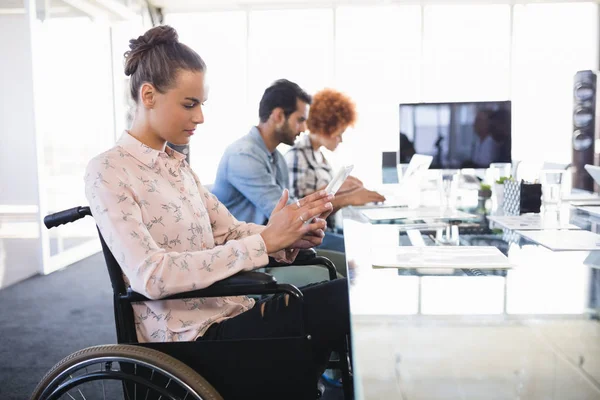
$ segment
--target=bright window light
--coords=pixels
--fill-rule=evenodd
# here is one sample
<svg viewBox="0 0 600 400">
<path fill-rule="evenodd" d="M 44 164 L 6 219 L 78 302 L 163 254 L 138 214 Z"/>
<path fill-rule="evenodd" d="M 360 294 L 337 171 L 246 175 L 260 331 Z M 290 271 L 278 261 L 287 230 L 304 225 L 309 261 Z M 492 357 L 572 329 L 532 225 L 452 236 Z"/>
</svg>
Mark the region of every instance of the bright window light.
<svg viewBox="0 0 600 400">
<path fill-rule="evenodd" d="M 381 182 L 381 151 L 398 148 L 399 136 L 399 123 L 398 106 L 400 102 L 411 102 L 418 101 L 420 88 L 421 10 L 420 6 L 408 6 L 352 7 L 337 7 L 336 14 L 336 37 L 335 82 L 336 88 L 347 93 L 357 103 L 358 119 L 356 126 L 347 133 L 336 157 L 340 163 L 351 163 L 355 165 L 354 173 L 367 183 L 374 184 Z"/>
<path fill-rule="evenodd" d="M 544 4 L 516 5 L 514 11 L 514 36 L 512 81 L 513 113 L 513 159 L 542 162 L 547 161 L 566 163 L 571 162 L 572 153 L 571 136 L 572 138 L 573 79 L 577 70 L 598 69 L 598 20 L 597 5 L 592 3 L 583 3 L 571 4 L 562 4 Z"/>
<path fill-rule="evenodd" d="M 208 85 L 208 100 L 203 108 L 205 123 L 198 128 L 190 144 L 190 158 L 191 166 L 198 175 L 202 183 L 207 184 L 214 182 L 219 161 L 225 149 L 229 144 L 249 131 L 251 124 L 255 122 L 246 118 L 246 73 L 247 69 L 246 58 L 246 13 L 237 11 L 190 14 L 170 14 L 165 21 L 177 30 L 181 41 L 199 53 L 207 65 L 206 81 Z"/>
</svg>

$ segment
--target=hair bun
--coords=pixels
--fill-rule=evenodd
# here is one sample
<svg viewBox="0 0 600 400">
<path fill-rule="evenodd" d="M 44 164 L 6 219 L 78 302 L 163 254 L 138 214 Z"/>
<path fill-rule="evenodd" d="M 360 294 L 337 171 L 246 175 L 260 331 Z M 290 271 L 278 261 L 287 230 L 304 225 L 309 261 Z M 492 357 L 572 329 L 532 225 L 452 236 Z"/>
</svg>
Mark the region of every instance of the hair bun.
<svg viewBox="0 0 600 400">
<path fill-rule="evenodd" d="M 175 29 L 166 25 L 162 26 L 158 26 L 147 31 L 144 35 L 140 36 L 136 39 L 130 40 L 130 48 L 133 52 L 138 46 L 148 46 L 152 47 L 162 44 L 178 43 L 178 35 Z"/>
<path fill-rule="evenodd" d="M 163 25 L 152 28 L 143 35 L 129 41 L 129 46 L 130 50 L 125 53 L 125 73 L 128 77 L 133 74 L 137 68 L 141 55 L 156 46 L 164 44 L 171 44 L 178 43 L 178 35 L 175 29 L 167 25 Z"/>
</svg>

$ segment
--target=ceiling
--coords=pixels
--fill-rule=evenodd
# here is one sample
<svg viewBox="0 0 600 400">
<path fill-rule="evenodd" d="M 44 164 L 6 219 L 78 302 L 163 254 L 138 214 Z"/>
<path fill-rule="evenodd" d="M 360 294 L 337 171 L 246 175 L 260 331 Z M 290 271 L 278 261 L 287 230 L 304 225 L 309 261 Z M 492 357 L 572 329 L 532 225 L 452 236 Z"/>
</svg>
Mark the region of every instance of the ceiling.
<svg viewBox="0 0 600 400">
<path fill-rule="evenodd" d="M 140 12 L 142 0 L 35 0 L 37 13 L 39 19 L 67 17 L 88 16 L 95 19 L 118 20 L 136 18 Z M 25 6 L 28 0 L 0 0 L 0 15 L 13 14 L 24 14 L 26 10 Z"/>
<path fill-rule="evenodd" d="M 152 4 L 163 9 L 164 13 L 173 12 L 182 12 L 216 10 L 236 10 L 270 8 L 295 8 L 318 7 L 329 7 L 337 5 L 380 5 L 403 4 L 504 4 L 512 4 L 574 2 L 600 2 L 600 0 L 151 0 Z"/>
<path fill-rule="evenodd" d="M 600 0 L 150 0 L 151 5 L 162 8 L 164 13 L 204 11 L 217 10 L 234 10 L 287 8 L 328 7 L 339 5 L 380 5 L 403 4 L 508 4 L 570 2 L 600 2 Z M 32 0 L 36 2 L 38 17 L 41 19 L 61 17 L 88 16 L 98 19 L 120 20 L 137 18 L 146 6 L 146 0 Z M 24 4 L 29 0 L 0 0 L 0 14 L 25 14 Z"/>
</svg>

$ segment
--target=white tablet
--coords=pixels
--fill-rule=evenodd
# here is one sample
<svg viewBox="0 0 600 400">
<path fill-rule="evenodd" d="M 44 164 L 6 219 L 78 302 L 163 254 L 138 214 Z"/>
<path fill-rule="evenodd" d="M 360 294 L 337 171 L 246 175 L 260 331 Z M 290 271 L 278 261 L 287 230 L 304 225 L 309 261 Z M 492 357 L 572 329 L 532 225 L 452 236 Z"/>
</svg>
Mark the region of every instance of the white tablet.
<svg viewBox="0 0 600 400">
<path fill-rule="evenodd" d="M 403 180 L 407 180 L 419 175 L 429 168 L 434 158 L 431 156 L 419 154 L 414 154 L 411 159 L 409 164 L 402 176 L 400 182 Z"/>
<path fill-rule="evenodd" d="M 354 166 L 352 165 L 342 167 L 330 182 L 327 186 L 325 190 L 326 190 L 327 194 L 336 194 L 345 181 L 348 177 Z M 314 217 L 304 222 L 306 224 L 314 222 Z"/>
<path fill-rule="evenodd" d="M 352 165 L 342 167 L 330 182 L 325 189 L 328 194 L 334 194 L 338 191 L 350 174 L 354 166 Z"/>
</svg>

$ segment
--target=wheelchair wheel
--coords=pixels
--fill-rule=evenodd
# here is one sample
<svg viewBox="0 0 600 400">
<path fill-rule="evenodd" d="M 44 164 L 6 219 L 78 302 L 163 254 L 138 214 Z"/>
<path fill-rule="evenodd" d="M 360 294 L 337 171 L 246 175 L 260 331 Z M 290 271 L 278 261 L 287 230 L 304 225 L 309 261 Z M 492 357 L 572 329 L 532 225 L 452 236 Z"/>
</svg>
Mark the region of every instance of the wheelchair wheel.
<svg viewBox="0 0 600 400">
<path fill-rule="evenodd" d="M 118 399 L 133 400 L 137 399 L 148 400 L 153 399 L 176 400 L 223 400 L 217 391 L 201 376 L 185 364 L 164 353 L 144 347 L 131 345 L 104 345 L 87 348 L 76 352 L 66 357 L 51 369 L 37 386 L 31 398 L 33 400 L 82 399 L 88 400 L 97 399 Z"/>
</svg>

